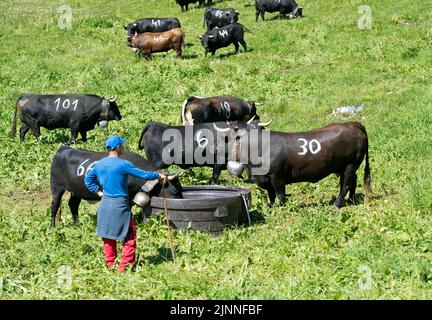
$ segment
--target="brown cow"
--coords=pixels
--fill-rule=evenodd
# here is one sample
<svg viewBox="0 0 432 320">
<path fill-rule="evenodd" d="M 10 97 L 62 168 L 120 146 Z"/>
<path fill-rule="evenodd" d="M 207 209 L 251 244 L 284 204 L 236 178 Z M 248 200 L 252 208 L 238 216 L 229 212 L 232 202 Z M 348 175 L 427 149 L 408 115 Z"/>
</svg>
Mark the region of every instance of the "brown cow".
<svg viewBox="0 0 432 320">
<path fill-rule="evenodd" d="M 176 57 L 181 57 L 182 52 L 182 48 L 184 41 L 184 33 L 180 28 L 176 28 L 171 30 L 163 32 L 143 33 L 135 35 L 128 35 L 128 46 L 134 49 L 142 54 L 148 58 L 151 58 L 151 54 L 157 52 L 166 52 L 172 49 L 176 50 Z"/>
<path fill-rule="evenodd" d="M 271 131 L 269 139 L 260 146 L 270 151 L 268 159 L 263 161 L 259 166 L 263 166 L 264 162 L 268 164 L 268 172 L 255 176 L 253 171 L 258 165 L 251 165 L 250 159 L 246 165 L 248 169 L 252 169 L 252 176 L 260 187 L 267 190 L 271 206 L 275 202 L 276 195 L 282 204 L 285 200 L 285 185 L 300 182 L 316 182 L 334 173 L 340 176 L 340 192 L 334 204 L 339 208 L 343 206 L 345 196 L 349 191 L 349 201 L 353 203 L 357 181 L 357 171 L 364 158 L 366 158 L 364 173 L 365 202 L 367 202 L 371 191 L 370 184 L 371 180 L 368 151 L 368 139 L 365 127 L 357 122 L 331 124 L 326 127 L 304 132 L 279 132 Z M 238 131 L 244 130 L 232 127 L 223 129 L 215 128 L 219 131 L 224 132 L 231 130 Z"/>
</svg>

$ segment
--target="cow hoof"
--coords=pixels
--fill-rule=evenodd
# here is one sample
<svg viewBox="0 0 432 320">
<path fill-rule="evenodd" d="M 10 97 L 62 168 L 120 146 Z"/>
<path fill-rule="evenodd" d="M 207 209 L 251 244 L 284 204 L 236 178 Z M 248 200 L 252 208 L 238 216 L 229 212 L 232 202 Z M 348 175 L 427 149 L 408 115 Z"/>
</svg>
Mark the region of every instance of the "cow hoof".
<svg viewBox="0 0 432 320">
<path fill-rule="evenodd" d="M 339 209 L 343 207 L 344 205 L 344 201 L 342 200 L 337 199 L 334 203 L 335 206 Z"/>
</svg>

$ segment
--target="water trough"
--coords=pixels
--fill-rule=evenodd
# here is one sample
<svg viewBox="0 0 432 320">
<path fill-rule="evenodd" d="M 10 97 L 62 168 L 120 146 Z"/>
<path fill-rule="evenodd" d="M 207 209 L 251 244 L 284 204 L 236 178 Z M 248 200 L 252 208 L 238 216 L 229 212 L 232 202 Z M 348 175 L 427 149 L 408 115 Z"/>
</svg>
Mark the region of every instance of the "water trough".
<svg viewBox="0 0 432 320">
<path fill-rule="evenodd" d="M 215 234 L 222 232 L 225 228 L 245 224 L 250 224 L 249 210 L 252 202 L 251 191 L 245 188 L 226 186 L 183 186 L 183 199 L 166 199 L 170 222 L 172 227 L 185 230 L 190 226 L 191 229 L 209 232 Z M 143 208 L 144 212 L 144 220 L 147 220 L 151 215 L 164 213 L 164 203 L 162 197 L 152 197 L 149 205 Z"/>
</svg>

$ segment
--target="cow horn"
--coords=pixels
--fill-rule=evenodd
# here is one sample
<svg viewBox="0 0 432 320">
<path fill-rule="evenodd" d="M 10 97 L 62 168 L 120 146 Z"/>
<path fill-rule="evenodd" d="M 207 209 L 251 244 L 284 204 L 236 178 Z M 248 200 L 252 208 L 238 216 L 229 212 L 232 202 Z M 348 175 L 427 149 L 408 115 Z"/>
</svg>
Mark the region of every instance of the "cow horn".
<svg viewBox="0 0 432 320">
<path fill-rule="evenodd" d="M 241 13 L 239 11 L 235 11 L 235 13 L 239 15 Z"/>
<path fill-rule="evenodd" d="M 214 38 L 214 35 L 209 35 L 208 38 Z"/>
<path fill-rule="evenodd" d="M 260 122 L 259 121 L 258 126 L 263 127 L 269 126 L 272 122 L 272 120 L 269 121 L 265 123 Z"/>
<path fill-rule="evenodd" d="M 177 174 L 178 178 L 179 177 L 183 176 L 186 172 L 186 170 L 183 170 L 178 173 Z"/>
<path fill-rule="evenodd" d="M 260 106 L 264 104 L 263 102 L 254 102 L 255 106 Z"/>
<path fill-rule="evenodd" d="M 124 29 L 127 29 L 127 26 L 129 25 L 125 24 L 124 27 Z"/>
<path fill-rule="evenodd" d="M 247 121 L 247 124 L 251 124 L 255 117 L 255 114 L 251 119 Z"/>
<path fill-rule="evenodd" d="M 137 25 L 137 23 L 134 23 L 133 26 L 136 27 Z"/>
<path fill-rule="evenodd" d="M 217 127 L 215 123 L 213 123 L 213 125 L 216 131 L 223 133 L 228 132 L 231 130 L 228 126 L 228 128 L 221 128 Z"/>
<path fill-rule="evenodd" d="M 112 96 L 114 97 L 110 97 L 108 100 L 108 101 L 113 102 L 115 102 L 117 98 L 117 96 Z"/>
<path fill-rule="evenodd" d="M 199 39 L 202 39 L 202 36 L 198 36 Z"/>
</svg>

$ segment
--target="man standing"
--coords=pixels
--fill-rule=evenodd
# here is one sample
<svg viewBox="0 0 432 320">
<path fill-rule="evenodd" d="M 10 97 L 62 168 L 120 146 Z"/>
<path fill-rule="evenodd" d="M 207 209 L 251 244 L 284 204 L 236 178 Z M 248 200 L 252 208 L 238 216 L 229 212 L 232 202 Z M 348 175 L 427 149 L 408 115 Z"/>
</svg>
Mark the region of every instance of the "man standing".
<svg viewBox="0 0 432 320">
<path fill-rule="evenodd" d="M 103 238 L 104 244 L 104 252 L 106 265 L 109 270 L 114 265 L 117 255 L 117 241 L 123 241 L 122 258 L 119 268 L 122 273 L 128 264 L 134 266 L 135 262 L 136 240 L 136 229 L 129 204 L 128 189 L 127 190 L 128 175 L 147 180 L 153 180 L 157 179 L 165 185 L 167 178 L 166 176 L 157 172 L 146 172 L 136 167 L 130 162 L 124 159 L 120 158 L 123 150 L 123 143 L 127 140 L 114 135 L 109 137 L 106 141 L 106 147 L 109 152 L 108 156 L 103 158 L 97 162 L 95 166 L 90 170 L 85 178 L 85 185 L 90 191 L 98 194 L 102 199 L 98 209 L 97 218 L 97 235 Z"/>
</svg>

